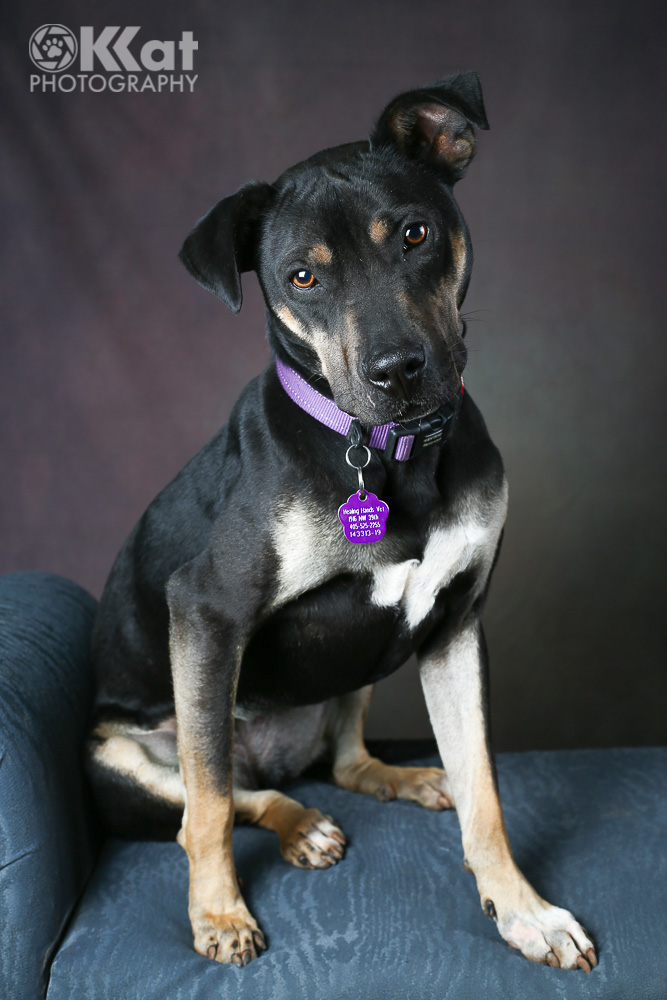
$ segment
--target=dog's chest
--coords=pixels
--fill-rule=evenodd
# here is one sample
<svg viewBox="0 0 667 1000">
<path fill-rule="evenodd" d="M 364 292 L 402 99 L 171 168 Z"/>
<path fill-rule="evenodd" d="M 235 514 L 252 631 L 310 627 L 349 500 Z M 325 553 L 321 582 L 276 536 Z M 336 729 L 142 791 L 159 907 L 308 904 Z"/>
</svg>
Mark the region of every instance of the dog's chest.
<svg viewBox="0 0 667 1000">
<path fill-rule="evenodd" d="M 272 601 L 245 652 L 237 697 L 238 703 L 251 711 L 278 705 L 317 703 L 372 683 L 398 669 L 420 645 L 442 616 L 455 608 L 460 597 L 453 581 L 464 574 L 466 600 L 484 590 L 504 517 L 504 496 L 494 506 L 466 503 L 458 517 L 444 509 L 420 538 L 412 525 L 409 535 L 395 523 L 381 542 L 356 545 L 347 541 L 340 526 L 310 501 L 300 498 L 283 505 L 275 523 L 274 540 L 277 571 Z"/>
<path fill-rule="evenodd" d="M 274 534 L 278 559 L 278 579 L 274 608 L 279 607 L 348 573 L 368 581 L 365 590 L 368 607 L 398 609 L 403 625 L 413 632 L 431 611 L 438 595 L 457 576 L 475 565 L 479 567 L 481 579 L 485 579 L 492 562 L 505 515 L 506 498 L 503 490 L 496 503 L 482 511 L 475 505 L 469 505 L 457 516 L 444 517 L 428 530 L 422 543 L 415 547 L 421 554 L 405 558 L 406 552 L 398 538 L 393 545 L 389 527 L 387 541 L 369 544 L 355 544 L 348 542 L 339 526 L 329 521 L 314 505 L 302 500 L 283 509 Z"/>
<path fill-rule="evenodd" d="M 490 541 L 488 526 L 480 524 L 473 520 L 456 522 L 448 527 L 437 527 L 428 536 L 422 559 L 416 558 L 380 565 L 372 570 L 373 583 L 370 599 L 373 604 L 382 607 L 398 606 L 409 629 L 414 630 L 430 612 L 438 595 L 456 576 L 469 568 L 473 562 L 484 555 Z"/>
</svg>

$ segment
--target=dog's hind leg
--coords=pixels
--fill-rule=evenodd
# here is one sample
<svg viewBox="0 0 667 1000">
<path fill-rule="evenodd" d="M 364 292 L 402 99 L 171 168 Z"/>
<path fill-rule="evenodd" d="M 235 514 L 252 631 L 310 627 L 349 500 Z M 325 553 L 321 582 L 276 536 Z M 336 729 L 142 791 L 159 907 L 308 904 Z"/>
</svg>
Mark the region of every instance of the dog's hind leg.
<svg viewBox="0 0 667 1000">
<path fill-rule="evenodd" d="M 330 867 L 343 857 L 345 838 L 341 830 L 330 817 L 322 814 L 318 809 L 305 807 L 296 801 L 275 790 L 248 790 L 235 786 L 234 791 L 235 816 L 238 821 L 251 823 L 276 832 L 280 840 L 280 849 L 284 858 L 297 867 L 309 869 L 324 869 Z"/>
<path fill-rule="evenodd" d="M 176 723 L 173 717 L 152 728 L 141 727 L 132 721 L 120 719 L 101 721 L 92 732 L 86 746 L 87 768 L 98 807 L 111 833 L 126 836 L 172 838 L 177 835 L 182 847 L 181 826 L 185 804 L 185 787 L 179 770 L 176 737 Z M 298 867 L 312 869 L 329 867 L 342 858 L 345 841 L 344 834 L 333 820 L 316 809 L 309 809 L 278 791 L 270 790 L 248 790 L 235 781 L 233 796 L 236 821 L 251 823 L 276 832 L 279 836 L 281 853 L 286 860 Z"/>
<path fill-rule="evenodd" d="M 329 704 L 327 735 L 333 752 L 333 775 L 335 784 L 352 791 L 374 795 L 382 801 L 400 798 L 415 801 L 430 809 L 439 810 L 453 807 L 453 801 L 450 786 L 445 772 L 439 768 L 402 767 L 385 764 L 368 753 L 363 738 L 363 729 L 372 692 L 372 685 L 333 700 Z"/>
<path fill-rule="evenodd" d="M 185 800 L 185 791 L 178 764 L 175 718 L 169 718 L 153 728 L 139 726 L 132 720 L 119 717 L 98 722 L 86 742 L 85 753 L 86 770 L 91 784 L 96 805 L 109 831 L 115 835 L 144 838 L 172 839 L 180 827 Z"/>
</svg>

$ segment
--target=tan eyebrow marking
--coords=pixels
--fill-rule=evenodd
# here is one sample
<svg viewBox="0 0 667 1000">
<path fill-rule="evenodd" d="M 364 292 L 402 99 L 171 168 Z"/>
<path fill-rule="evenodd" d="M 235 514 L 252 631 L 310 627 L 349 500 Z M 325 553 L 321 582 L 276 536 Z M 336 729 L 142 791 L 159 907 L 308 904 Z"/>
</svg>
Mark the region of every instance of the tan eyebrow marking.
<svg viewBox="0 0 667 1000">
<path fill-rule="evenodd" d="M 369 230 L 369 234 L 372 241 L 377 244 L 378 243 L 385 239 L 388 233 L 388 226 L 386 221 L 380 218 L 379 218 L 372 221 Z"/>
<path fill-rule="evenodd" d="M 309 251 L 308 256 L 311 259 L 316 263 L 325 265 L 331 263 L 333 255 L 331 249 L 322 243 L 316 245 Z"/>
</svg>

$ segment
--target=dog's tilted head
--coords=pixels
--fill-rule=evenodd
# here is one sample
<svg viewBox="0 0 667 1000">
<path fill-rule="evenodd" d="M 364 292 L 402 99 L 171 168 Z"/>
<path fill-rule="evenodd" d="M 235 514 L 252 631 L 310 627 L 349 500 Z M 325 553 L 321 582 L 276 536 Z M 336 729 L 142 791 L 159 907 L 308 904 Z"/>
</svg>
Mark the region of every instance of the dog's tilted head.
<svg viewBox="0 0 667 1000">
<path fill-rule="evenodd" d="M 367 424 L 407 420 L 431 413 L 460 392 L 460 377 L 466 358 L 460 309 L 469 281 L 472 257 L 468 232 L 452 194 L 452 185 L 464 175 L 475 149 L 474 127 L 488 128 L 477 74 L 463 73 L 398 97 L 386 107 L 368 141 L 328 149 L 287 170 L 273 185 L 252 182 L 219 203 L 198 223 L 181 250 L 181 260 L 198 281 L 238 312 L 242 301 L 240 272 L 256 269 L 269 311 L 269 338 L 276 352 L 311 378 L 325 379 L 338 406 Z"/>
</svg>

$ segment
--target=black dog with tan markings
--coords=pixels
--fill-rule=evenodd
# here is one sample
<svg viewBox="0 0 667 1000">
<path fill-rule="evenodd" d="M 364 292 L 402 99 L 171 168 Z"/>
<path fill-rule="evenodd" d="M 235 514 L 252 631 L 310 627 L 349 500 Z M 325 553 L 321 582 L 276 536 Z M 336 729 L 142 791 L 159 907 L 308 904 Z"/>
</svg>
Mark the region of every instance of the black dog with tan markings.
<svg viewBox="0 0 667 1000">
<path fill-rule="evenodd" d="M 597 963 L 593 943 L 573 915 L 542 900 L 517 869 L 508 841 L 487 739 L 484 641 L 480 617 L 505 518 L 507 493 L 502 461 L 460 376 L 467 361 L 461 312 L 473 262 L 469 234 L 451 191 L 475 153 L 475 128 L 488 128 L 477 74 L 464 73 L 398 97 L 387 106 L 368 140 L 327 150 L 289 169 L 274 184 L 252 183 L 217 204 L 186 239 L 180 258 L 197 280 L 238 312 L 242 302 L 240 272 L 255 269 L 267 303 L 268 336 L 276 361 L 245 388 L 227 424 L 151 504 L 118 556 L 102 598 L 92 640 L 98 686 L 96 724 L 87 747 L 97 800 L 114 828 L 130 834 L 165 832 L 177 822 L 190 867 L 189 909 L 196 951 L 217 961 L 246 965 L 267 945 L 243 900 L 234 868 L 231 833 L 235 817 L 276 831 L 285 859 L 302 868 L 327 868 L 343 859 L 345 836 L 334 820 L 271 789 L 321 757 L 330 759 L 335 784 L 384 799 L 406 798 L 432 809 L 457 807 L 467 867 L 475 874 L 483 908 L 506 940 L 534 962 L 588 970 Z M 446 770 L 392 767 L 369 756 L 361 735 L 373 683 L 396 669 L 416 652 L 428 709 Z"/>
</svg>

